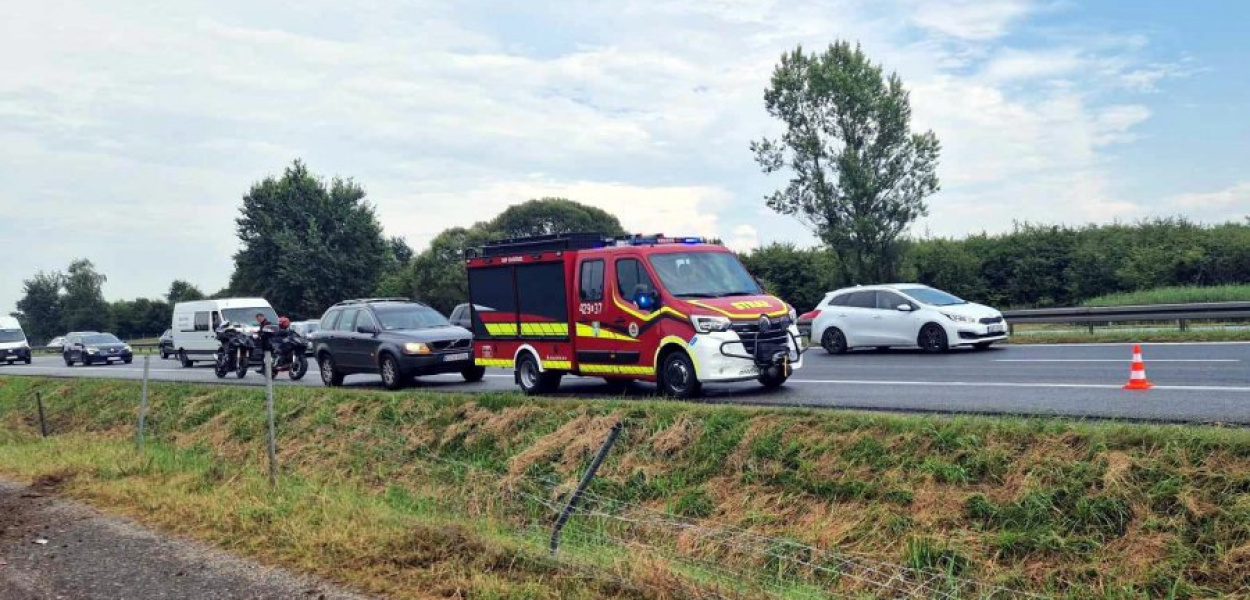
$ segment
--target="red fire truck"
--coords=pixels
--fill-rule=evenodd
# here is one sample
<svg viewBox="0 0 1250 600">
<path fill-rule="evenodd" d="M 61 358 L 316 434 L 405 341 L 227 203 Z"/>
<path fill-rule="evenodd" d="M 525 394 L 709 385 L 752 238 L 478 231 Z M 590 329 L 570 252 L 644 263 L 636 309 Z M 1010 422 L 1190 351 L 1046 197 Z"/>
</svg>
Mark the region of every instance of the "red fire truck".
<svg viewBox="0 0 1250 600">
<path fill-rule="evenodd" d="M 704 383 L 757 380 L 767 388 L 779 388 L 801 363 L 802 351 L 793 308 L 766 293 L 729 250 L 695 237 L 634 236 L 614 239 L 583 233 L 501 240 L 466 252 L 476 365 L 514 369 L 516 382 L 526 394 L 552 392 L 566 374 L 601 377 L 613 382 L 640 380 L 656 382 L 663 393 L 680 399 L 698 396 Z"/>
</svg>

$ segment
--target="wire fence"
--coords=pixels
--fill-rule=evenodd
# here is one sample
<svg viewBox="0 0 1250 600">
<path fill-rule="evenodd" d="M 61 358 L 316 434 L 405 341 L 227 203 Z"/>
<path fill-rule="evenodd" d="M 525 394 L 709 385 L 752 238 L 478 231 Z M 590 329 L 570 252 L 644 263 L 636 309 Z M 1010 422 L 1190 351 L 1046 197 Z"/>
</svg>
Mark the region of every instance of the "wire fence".
<svg viewBox="0 0 1250 600">
<path fill-rule="evenodd" d="M 567 575 L 607 582 L 651 596 L 659 588 L 669 597 L 727 600 L 758 598 L 853 598 L 949 600 L 1019 600 L 1045 598 L 968 576 L 968 566 L 952 562 L 943 570 L 927 569 L 763 533 L 709 519 L 693 519 L 639 503 L 614 498 L 591 489 L 592 468 L 577 486 L 553 469 L 517 474 L 448 456 L 426 447 L 405 443 L 372 424 L 341 433 L 353 439 L 376 440 L 369 452 L 387 464 L 411 466 L 412 476 L 395 484 L 415 493 L 432 483 L 460 494 L 439 497 L 440 509 L 468 522 L 494 525 L 535 555 L 548 555 Z M 273 385 L 272 370 L 265 368 L 261 376 L 265 378 L 265 440 L 269 481 L 275 485 L 281 476 L 278 432 L 274 403 L 285 387 Z M 155 357 L 141 357 L 144 376 L 140 396 L 134 399 L 136 450 L 144 453 L 152 407 L 147 392 Z M 57 411 L 37 395 L 39 422 L 44 437 L 56 434 L 47 430 L 44 413 Z M 610 442 L 615 428 L 630 436 L 631 423 L 627 418 L 601 433 Z M 607 443 L 597 458 L 601 460 L 612 446 Z M 566 523 L 558 533 L 552 529 Z"/>
</svg>

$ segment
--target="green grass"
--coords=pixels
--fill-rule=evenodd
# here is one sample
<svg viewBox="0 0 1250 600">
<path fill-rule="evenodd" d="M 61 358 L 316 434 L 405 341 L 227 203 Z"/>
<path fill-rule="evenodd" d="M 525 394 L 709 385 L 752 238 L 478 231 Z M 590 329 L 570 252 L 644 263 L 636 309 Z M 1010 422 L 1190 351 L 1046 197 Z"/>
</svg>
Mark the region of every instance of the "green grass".
<svg viewBox="0 0 1250 600">
<path fill-rule="evenodd" d="M 812 567 L 825 559 L 809 550 L 780 543 L 766 552 L 735 551 L 652 522 L 655 510 L 715 528 L 731 527 L 937 574 L 934 586 L 956 586 L 961 576 L 1066 599 L 1242 598 L 1250 580 L 1250 431 L 1240 429 L 981 417 L 944 418 L 637 401 L 545 400 L 503 394 L 477 396 L 281 387 L 277 405 L 281 478 L 277 490 L 265 485 L 263 392 L 252 388 L 152 383 L 151 447 L 136 454 L 132 441 L 138 385 L 131 382 L 0 377 L 0 476 L 60 481 L 63 493 L 173 532 L 193 536 L 266 562 L 311 572 L 396 598 L 695 598 L 731 578 L 744 598 L 764 589 L 785 598 L 820 598 L 822 589 L 856 598 L 874 598 L 873 589 Z M 557 561 L 543 551 L 550 513 L 536 498 L 557 500 L 570 490 L 613 422 L 624 419 L 626 429 L 592 487 L 587 507 L 631 520 L 575 515 Z M 33 394 L 42 394 L 54 436 L 38 440 Z"/>
<path fill-rule="evenodd" d="M 1250 284 L 1243 285 L 1230 285 L 1203 287 L 1198 286 L 1168 287 L 1100 296 L 1085 301 L 1082 305 L 1095 307 L 1162 304 L 1210 302 L 1250 301 Z"/>
<path fill-rule="evenodd" d="M 1074 331 L 1035 330 L 1028 333 L 1018 333 L 1008 338 L 1008 344 L 1083 343 L 1156 343 L 1179 342 L 1235 342 L 1250 341 L 1250 329 L 1191 329 L 1187 331 L 1160 329 L 1145 329 L 1118 328 L 1114 329 L 1095 329 L 1093 335 L 1084 330 Z"/>
</svg>

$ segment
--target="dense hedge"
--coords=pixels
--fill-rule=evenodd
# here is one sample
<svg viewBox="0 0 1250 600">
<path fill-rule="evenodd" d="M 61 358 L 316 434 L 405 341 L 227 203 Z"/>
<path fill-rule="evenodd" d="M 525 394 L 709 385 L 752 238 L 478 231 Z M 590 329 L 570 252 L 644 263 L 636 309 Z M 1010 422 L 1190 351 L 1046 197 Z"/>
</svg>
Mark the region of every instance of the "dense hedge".
<svg viewBox="0 0 1250 600">
<path fill-rule="evenodd" d="M 1009 233 L 973 235 L 963 239 L 935 238 L 910 240 L 906 244 L 899 280 L 919 282 L 941 288 L 969 299 L 1001 307 L 1066 306 L 1100 295 L 1170 286 L 1206 286 L 1250 282 L 1250 222 L 1204 225 L 1173 217 L 1128 224 L 1073 226 L 1021 225 Z M 824 251 L 796 248 L 791 245 L 772 245 L 743 256 L 744 263 L 773 291 L 801 309 L 812 308 L 822 295 L 812 287 L 828 290 L 841 286 L 882 282 L 850 282 L 837 270 L 836 263 Z"/>
</svg>

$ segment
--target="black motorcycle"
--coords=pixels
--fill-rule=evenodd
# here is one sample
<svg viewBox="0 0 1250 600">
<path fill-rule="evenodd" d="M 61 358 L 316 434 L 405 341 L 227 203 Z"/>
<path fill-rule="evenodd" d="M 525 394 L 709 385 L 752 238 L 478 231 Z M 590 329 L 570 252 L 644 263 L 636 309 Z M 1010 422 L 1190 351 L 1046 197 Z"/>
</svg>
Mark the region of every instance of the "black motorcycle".
<svg viewBox="0 0 1250 600">
<path fill-rule="evenodd" d="M 267 325 L 260 331 L 259 335 L 261 342 L 258 346 L 271 352 L 273 356 L 273 363 L 271 376 L 276 378 L 279 373 L 286 372 L 292 381 L 297 381 L 303 378 L 308 370 L 308 361 L 305 355 L 305 350 L 307 346 L 307 339 L 294 330 L 288 329 L 280 329 L 271 325 Z"/>
<path fill-rule="evenodd" d="M 241 379 L 246 376 L 251 357 L 254 349 L 253 337 L 246 332 L 242 330 L 241 326 L 228 322 L 221 325 L 215 332 L 220 345 L 216 353 L 215 375 L 219 378 L 224 378 L 227 374 L 234 372 L 237 378 Z"/>
</svg>

